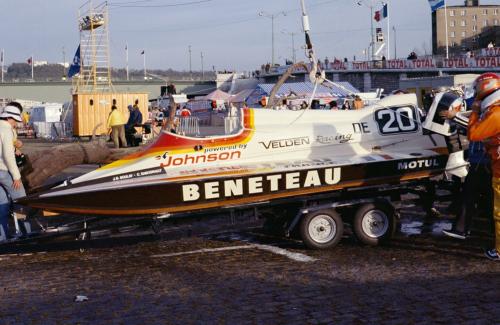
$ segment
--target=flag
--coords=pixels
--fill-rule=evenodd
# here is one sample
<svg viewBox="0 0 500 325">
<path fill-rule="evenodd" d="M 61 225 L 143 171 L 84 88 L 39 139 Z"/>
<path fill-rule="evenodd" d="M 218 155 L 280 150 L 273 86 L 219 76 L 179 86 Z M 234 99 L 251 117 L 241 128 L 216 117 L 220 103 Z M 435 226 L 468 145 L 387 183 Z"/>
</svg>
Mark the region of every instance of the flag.
<svg viewBox="0 0 500 325">
<path fill-rule="evenodd" d="M 126 43 L 125 47 L 125 51 L 129 50 L 128 49 L 128 45 Z"/>
<path fill-rule="evenodd" d="M 2 48 L 0 56 L 0 63 L 2 63 L 3 65 L 4 61 L 4 51 Z"/>
<path fill-rule="evenodd" d="M 142 50 L 141 55 L 144 55 L 145 54 L 145 50 Z"/>
<path fill-rule="evenodd" d="M 27 59 L 27 64 L 31 65 L 33 61 L 32 57 L 31 57 Z"/>
<path fill-rule="evenodd" d="M 79 73 L 80 73 L 81 63 L 80 48 L 80 44 L 77 49 L 71 65 L 68 72 L 68 78 L 70 78 L 75 75 Z"/>
<path fill-rule="evenodd" d="M 387 4 L 384 4 L 381 10 L 376 11 L 375 13 L 374 20 L 378 22 L 382 20 L 388 16 L 388 8 Z"/>
<path fill-rule="evenodd" d="M 431 7 L 432 12 L 434 12 L 438 9 L 444 6 L 445 4 L 445 0 L 428 0 Z"/>
</svg>

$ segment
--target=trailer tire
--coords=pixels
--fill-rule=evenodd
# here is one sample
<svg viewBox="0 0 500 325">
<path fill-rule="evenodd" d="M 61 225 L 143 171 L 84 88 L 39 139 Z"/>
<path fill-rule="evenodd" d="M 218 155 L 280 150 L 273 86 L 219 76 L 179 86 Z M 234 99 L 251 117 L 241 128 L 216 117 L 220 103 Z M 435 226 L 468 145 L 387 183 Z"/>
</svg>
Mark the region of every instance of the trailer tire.
<svg viewBox="0 0 500 325">
<path fill-rule="evenodd" d="M 373 203 L 362 204 L 355 212 L 353 222 L 353 231 L 357 239 L 364 244 L 372 246 L 375 246 L 391 238 L 394 232 L 395 220 L 395 213 L 393 208 L 388 202 L 377 202 Z"/>
<path fill-rule="evenodd" d="M 326 249 L 336 246 L 343 236 L 343 223 L 342 219 L 338 213 L 332 209 L 325 209 L 309 213 L 301 219 L 300 228 L 300 234 L 304 243 L 308 248 L 315 249 Z"/>
</svg>

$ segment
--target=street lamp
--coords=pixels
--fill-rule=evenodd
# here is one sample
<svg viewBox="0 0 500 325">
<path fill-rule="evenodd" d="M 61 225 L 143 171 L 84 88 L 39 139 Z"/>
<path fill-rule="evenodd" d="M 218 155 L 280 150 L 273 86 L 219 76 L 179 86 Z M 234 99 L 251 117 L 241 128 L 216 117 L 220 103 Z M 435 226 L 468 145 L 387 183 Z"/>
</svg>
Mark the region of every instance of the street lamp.
<svg viewBox="0 0 500 325">
<path fill-rule="evenodd" d="M 397 59 L 397 43 L 396 32 L 396 28 L 397 27 L 393 26 L 394 38 L 394 59 Z"/>
<path fill-rule="evenodd" d="M 369 0 L 361 0 L 357 2 L 358 7 L 359 6 L 363 6 L 363 5 L 369 8 L 370 8 L 370 12 L 371 34 L 371 40 L 370 44 L 371 50 L 371 59 L 374 60 L 375 54 L 375 47 L 373 22 L 374 16 L 373 11 L 374 5 L 374 1 L 372 0 L 370 0 L 369 5 L 364 2 L 367 2 Z"/>
<path fill-rule="evenodd" d="M 204 80 L 204 56 L 202 51 L 200 55 L 201 57 L 201 64 L 202 76 L 202 80 Z"/>
<path fill-rule="evenodd" d="M 281 33 L 286 34 L 291 36 L 292 42 L 292 60 L 295 65 L 296 61 L 296 51 L 294 39 L 294 36 L 298 34 L 293 32 L 289 32 L 286 30 L 282 30 Z"/>
<path fill-rule="evenodd" d="M 189 69 L 190 77 L 192 80 L 192 50 L 191 45 L 188 46 L 189 58 Z"/>
<path fill-rule="evenodd" d="M 63 77 L 62 75 L 63 80 L 66 80 L 66 61 L 65 48 L 63 45 L 62 49 L 63 63 Z"/>
<path fill-rule="evenodd" d="M 275 64 L 275 51 L 274 42 L 275 44 L 274 38 L 275 40 L 274 31 L 274 19 L 280 16 L 281 15 L 286 16 L 286 12 L 282 11 L 283 12 L 274 13 L 270 14 L 264 11 L 260 11 L 262 12 L 259 12 L 259 16 L 264 17 L 271 19 L 272 23 L 272 60 L 271 65 L 274 66 Z"/>
</svg>

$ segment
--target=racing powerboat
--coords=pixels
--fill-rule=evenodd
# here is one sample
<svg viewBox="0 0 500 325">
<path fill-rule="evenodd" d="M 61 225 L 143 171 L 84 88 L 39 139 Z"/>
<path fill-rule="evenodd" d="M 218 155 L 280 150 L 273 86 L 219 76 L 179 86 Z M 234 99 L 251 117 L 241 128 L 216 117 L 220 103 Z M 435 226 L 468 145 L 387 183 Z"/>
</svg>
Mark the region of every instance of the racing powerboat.
<svg viewBox="0 0 500 325">
<path fill-rule="evenodd" d="M 353 111 L 305 110 L 299 111 L 278 111 L 263 109 L 240 109 L 240 127 L 231 135 L 207 137 L 190 137 L 163 131 L 156 141 L 141 151 L 50 189 L 23 198 L 17 203 L 53 212 L 90 215 L 151 215 L 201 210 L 341 190 L 359 186 L 397 183 L 402 181 L 428 178 L 464 166 L 455 162 L 453 166 L 447 165 L 450 156 L 443 136 L 425 131 L 414 94 L 388 96 L 376 105 Z"/>
<path fill-rule="evenodd" d="M 125 216 L 162 215 L 221 208 L 340 191 L 358 187 L 400 183 L 405 181 L 426 179 L 446 172 L 463 171 L 465 163 L 456 153 L 449 153 L 444 136 L 424 130 L 415 94 L 389 96 L 370 106 L 354 111 L 328 111 L 324 110 L 278 111 L 267 109 L 241 109 L 238 114 L 240 123 L 231 134 L 207 137 L 190 137 L 163 131 L 156 141 L 140 152 L 129 156 L 47 190 L 36 193 L 19 200 L 19 204 L 54 212 L 87 215 L 112 215 Z M 306 55 L 309 59 L 310 67 L 301 62 L 296 65 L 309 70 L 309 76 L 315 87 L 326 80 L 325 75 L 317 65 L 309 33 L 309 20 L 302 0 L 302 19 L 306 42 Z M 427 116 L 435 124 L 447 124 L 432 116 Z M 271 93 L 272 104 L 277 87 Z M 283 77 L 292 73 L 289 69 Z"/>
</svg>

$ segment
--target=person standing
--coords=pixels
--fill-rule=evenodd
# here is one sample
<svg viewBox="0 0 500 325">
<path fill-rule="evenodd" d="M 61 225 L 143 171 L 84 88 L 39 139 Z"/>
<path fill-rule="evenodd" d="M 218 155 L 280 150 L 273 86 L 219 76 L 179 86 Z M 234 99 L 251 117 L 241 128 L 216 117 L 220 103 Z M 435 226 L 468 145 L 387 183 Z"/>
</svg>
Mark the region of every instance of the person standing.
<svg viewBox="0 0 500 325">
<path fill-rule="evenodd" d="M 484 149 L 483 142 L 470 142 L 468 153 L 469 170 L 462 187 L 459 203 L 460 207 L 458 211 L 457 219 L 454 222 L 451 230 L 443 230 L 443 234 L 458 239 L 466 239 L 469 234 L 472 223 L 473 216 L 475 216 L 479 207 L 488 207 L 488 213 L 491 212 L 491 203 L 492 192 L 490 159 Z"/>
<path fill-rule="evenodd" d="M 127 147 L 127 144 L 125 136 L 125 121 L 123 115 L 117 108 L 115 105 L 112 105 L 112 110 L 108 118 L 107 125 L 108 129 L 111 129 L 112 135 L 113 140 L 115 148 L 120 148 L 120 140 L 123 147 Z"/>
<path fill-rule="evenodd" d="M 21 179 L 20 173 L 16 163 L 14 141 L 15 128 L 18 122 L 22 122 L 21 111 L 17 106 L 11 105 L 7 105 L 4 110 L 0 115 L 0 186 L 4 189 L 0 193 L 0 225 L 3 229 L 5 235 L 8 235 L 8 219 L 10 215 L 10 202 L 8 196 L 13 200 L 20 198 L 26 195 Z"/>
<path fill-rule="evenodd" d="M 357 110 L 362 109 L 364 107 L 364 103 L 360 96 L 356 95 L 355 97 L 354 104 L 354 109 Z"/>
<path fill-rule="evenodd" d="M 127 141 L 127 145 L 129 146 L 133 146 L 134 142 L 135 134 L 137 132 L 135 128 L 136 113 L 133 106 L 132 105 L 128 105 L 129 117 L 127 122 L 125 125 L 125 136 Z"/>
<path fill-rule="evenodd" d="M 142 125 L 143 118 L 142 114 L 140 110 L 139 104 L 139 100 L 137 98 L 134 103 L 133 110 L 134 108 L 135 115 L 134 120 L 135 126 L 139 126 Z"/>
<path fill-rule="evenodd" d="M 191 111 L 185 106 L 184 106 L 181 111 L 180 114 L 181 117 L 190 117 L 191 115 Z"/>
<path fill-rule="evenodd" d="M 138 104 L 138 100 L 136 100 L 134 106 L 130 105 L 128 106 L 129 114 L 129 118 L 125 126 L 125 133 L 127 141 L 127 145 L 131 146 L 135 146 L 138 145 L 135 140 L 135 135 L 138 131 L 134 128 L 142 125 L 142 114 L 140 111 L 139 105 Z"/>
<path fill-rule="evenodd" d="M 468 134 L 469 141 L 482 141 L 491 159 L 492 173 L 492 183 L 494 194 L 494 204 L 493 215 L 495 226 L 495 247 L 486 252 L 486 256 L 492 260 L 500 261 L 500 76 L 495 73 L 485 73 L 478 77 L 474 83 L 476 95 L 476 100 L 472 106 L 473 111 L 469 119 Z"/>
</svg>

